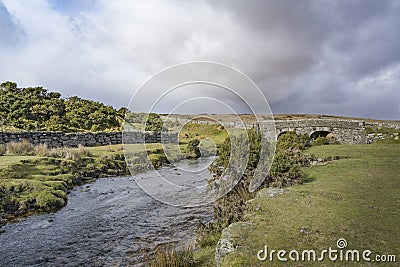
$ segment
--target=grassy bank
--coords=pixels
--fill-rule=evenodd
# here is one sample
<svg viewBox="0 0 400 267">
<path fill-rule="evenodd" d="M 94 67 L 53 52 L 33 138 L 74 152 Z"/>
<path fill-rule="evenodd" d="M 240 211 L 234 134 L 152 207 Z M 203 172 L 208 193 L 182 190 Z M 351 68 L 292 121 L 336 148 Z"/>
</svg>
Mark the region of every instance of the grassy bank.
<svg viewBox="0 0 400 267">
<path fill-rule="evenodd" d="M 57 210 L 65 205 L 67 201 L 67 192 L 75 186 L 93 181 L 98 177 L 129 175 L 126 164 L 123 150 L 121 145 L 109 145 L 111 146 L 49 149 L 42 147 L 34 147 L 34 150 L 22 153 L 22 155 L 14 154 L 7 154 L 0 156 L 0 213 L 2 221 L 10 220 L 36 212 Z M 160 156 L 162 152 L 161 144 L 147 144 L 146 149 L 150 158 L 153 158 L 157 166 L 161 166 L 165 162 L 160 162 L 165 159 Z M 138 156 L 142 156 L 141 145 L 130 145 L 130 151 Z M 138 173 L 144 170 L 137 168 Z"/>
<path fill-rule="evenodd" d="M 372 250 L 372 258 L 377 254 L 395 254 L 400 261 L 400 248 L 398 244 L 400 229 L 400 223 L 398 219 L 400 215 L 400 158 L 400 145 L 374 144 L 376 145 L 349 145 L 313 147 L 308 151 L 319 157 L 340 156 L 341 159 L 322 166 L 309 167 L 304 170 L 306 177 L 304 184 L 287 188 L 288 193 L 271 198 L 264 195 L 249 202 L 245 218 L 249 224 L 237 224 L 225 232 L 234 238 L 234 245 L 238 247 L 234 252 L 225 257 L 222 266 L 283 266 L 300 264 L 293 262 L 279 263 L 275 255 L 274 261 L 260 262 L 257 258 L 257 252 L 268 245 L 269 249 L 299 250 L 313 249 L 317 252 L 330 247 L 336 248 L 336 241 L 340 238 L 345 238 L 348 243 L 347 249 Z M 210 246 L 195 252 L 195 258 L 199 266 L 214 266 L 215 246 Z M 349 262 L 336 262 L 325 261 L 314 264 L 319 266 L 324 265 L 348 266 L 354 264 Z M 301 266 L 311 265 L 307 262 L 301 262 Z M 394 266 L 389 263 L 382 263 L 382 266 Z M 362 262 L 363 266 L 368 266 L 368 262 Z M 374 262 L 369 265 L 374 266 L 378 264 Z"/>
<path fill-rule="evenodd" d="M 120 146 L 107 146 L 107 147 L 88 149 L 90 148 L 82 148 L 56 149 L 49 150 L 45 148 L 41 148 L 41 153 L 32 152 L 33 155 L 18 155 L 8 154 L 0 157 L 0 208 L 2 219 L 12 219 L 39 211 L 51 211 L 63 207 L 67 201 L 67 192 L 75 186 L 81 184 L 89 182 L 96 178 L 111 175 L 122 175 L 127 173 L 126 166 Z M 107 152 L 107 157 L 102 154 Z"/>
</svg>

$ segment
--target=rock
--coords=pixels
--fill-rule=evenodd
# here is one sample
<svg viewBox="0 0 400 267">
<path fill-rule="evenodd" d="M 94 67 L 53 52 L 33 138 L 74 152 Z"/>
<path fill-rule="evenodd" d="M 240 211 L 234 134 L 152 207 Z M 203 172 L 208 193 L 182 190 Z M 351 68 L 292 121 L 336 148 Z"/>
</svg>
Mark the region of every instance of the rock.
<svg viewBox="0 0 400 267">
<path fill-rule="evenodd" d="M 301 226 L 300 233 L 307 234 L 309 233 L 306 227 L 302 227 Z"/>
<path fill-rule="evenodd" d="M 286 190 L 281 188 L 262 188 L 257 194 L 255 198 L 268 197 L 274 197 L 278 195 L 280 195 L 286 193 Z"/>
<path fill-rule="evenodd" d="M 226 256 L 230 254 L 235 253 L 236 249 L 240 246 L 239 244 L 241 238 L 246 238 L 250 229 L 253 224 L 248 222 L 237 222 L 232 224 L 228 227 L 223 230 L 221 236 L 220 240 L 218 242 L 216 249 L 215 258 L 217 266 L 221 266 Z"/>
</svg>

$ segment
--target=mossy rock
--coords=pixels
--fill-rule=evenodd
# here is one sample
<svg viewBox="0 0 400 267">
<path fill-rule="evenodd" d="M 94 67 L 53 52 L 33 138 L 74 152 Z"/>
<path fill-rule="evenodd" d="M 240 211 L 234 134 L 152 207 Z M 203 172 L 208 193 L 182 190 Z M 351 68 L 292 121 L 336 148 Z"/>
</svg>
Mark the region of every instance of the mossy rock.
<svg viewBox="0 0 400 267">
<path fill-rule="evenodd" d="M 252 227 L 252 223 L 246 222 L 238 222 L 231 224 L 228 228 L 223 229 L 220 240 L 218 242 L 215 255 L 215 259 L 217 266 L 225 266 L 224 263 L 227 257 L 228 257 L 233 259 L 238 247 L 240 247 L 241 242 L 240 240 L 247 237 L 248 233 Z"/>
</svg>

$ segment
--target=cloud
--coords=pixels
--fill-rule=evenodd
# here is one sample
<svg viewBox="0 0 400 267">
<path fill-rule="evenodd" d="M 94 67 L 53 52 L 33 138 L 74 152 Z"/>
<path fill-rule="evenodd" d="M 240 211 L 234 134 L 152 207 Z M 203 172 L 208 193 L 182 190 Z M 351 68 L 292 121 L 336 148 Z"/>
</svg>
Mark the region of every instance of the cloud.
<svg viewBox="0 0 400 267">
<path fill-rule="evenodd" d="M 0 5 L 0 56 L 4 67 L 0 72 L 0 81 L 14 80 L 21 86 L 40 85 L 62 92 L 64 96 L 77 95 L 117 106 L 126 106 L 129 99 L 142 82 L 161 69 L 178 63 L 196 60 L 216 61 L 233 66 L 244 72 L 261 87 L 275 113 L 318 113 L 394 119 L 400 119 L 399 103 L 400 99 L 399 80 L 400 50 L 400 6 L 399 1 L 350 0 L 346 1 L 302 1 L 295 4 L 289 0 L 251 1 L 228 0 L 220 1 L 137 1 L 77 0 L 57 1 L 53 0 L 21 1 L 4 0 Z M 227 103 L 236 103 L 227 96 Z M 220 94 L 210 91 L 210 97 Z"/>
</svg>

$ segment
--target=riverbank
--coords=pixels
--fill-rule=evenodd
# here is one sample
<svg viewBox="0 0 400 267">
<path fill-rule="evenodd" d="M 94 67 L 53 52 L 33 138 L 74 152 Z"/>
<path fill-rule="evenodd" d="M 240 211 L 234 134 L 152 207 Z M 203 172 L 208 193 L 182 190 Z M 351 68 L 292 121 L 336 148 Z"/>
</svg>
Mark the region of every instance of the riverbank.
<svg viewBox="0 0 400 267">
<path fill-rule="evenodd" d="M 129 175 L 123 151 L 122 145 L 110 145 L 108 146 L 93 147 L 65 148 L 53 149 L 49 152 L 46 148 L 42 148 L 43 151 L 34 155 L 5 155 L 1 156 L 0 167 L 0 200 L 1 222 L 3 223 L 24 217 L 37 212 L 45 212 L 54 211 L 66 205 L 68 192 L 76 186 L 92 182 L 98 178 L 103 177 Z M 166 158 L 161 155 L 162 149 L 161 144 L 147 144 L 146 147 L 147 152 L 152 162 L 160 167 L 167 162 Z M 139 156 L 146 152 L 141 151 L 142 145 L 132 145 L 131 151 Z M 138 173 L 146 170 L 145 166 L 135 166 Z"/>
<path fill-rule="evenodd" d="M 10 223 L 2 227 L 4 233 L 0 234 L 0 266 L 149 266 L 146 262 L 146 255 L 150 255 L 164 244 L 183 244 L 195 239 L 194 232 L 200 222 L 205 223 L 212 219 L 212 206 L 201 206 L 190 208 L 182 208 L 164 204 L 145 193 L 137 184 L 137 180 L 144 179 L 162 174 L 166 177 L 179 176 L 180 181 L 191 186 L 195 186 L 200 183 L 205 185 L 210 177 L 202 173 L 194 174 L 168 167 L 155 171 L 150 171 L 133 176 L 100 178 L 92 183 L 75 187 L 68 195 L 69 200 L 66 206 L 58 211 L 32 216 L 15 223 Z M 193 168 L 193 163 L 186 165 L 182 162 L 181 167 L 186 168 Z M 179 187 L 173 196 L 179 199 Z M 160 194 L 168 193 L 160 187 Z"/>
<path fill-rule="evenodd" d="M 337 145 L 313 147 L 306 151 L 320 157 L 332 157 L 339 156 L 340 160 L 321 166 L 313 166 L 304 169 L 305 177 L 304 184 L 286 188 L 285 193 L 271 197 L 262 190 L 255 199 L 247 202 L 244 222 L 235 223 L 223 231 L 220 246 L 225 242 L 232 245 L 230 252 L 225 255 L 219 255 L 220 266 L 286 266 L 289 262 L 279 262 L 274 254 L 274 261 L 267 260 L 262 262 L 257 259 L 257 253 L 267 245 L 270 250 L 312 250 L 319 251 L 330 248 L 337 249 L 336 241 L 341 238 L 347 239 L 348 249 L 372 250 L 371 256 L 389 254 L 397 255 L 397 262 L 400 255 L 400 249 L 398 245 L 400 226 L 398 219 L 400 215 L 400 182 L 399 178 L 400 168 L 399 159 L 400 145 L 373 144 L 375 145 Z M 198 266 L 215 266 L 215 246 L 209 246 L 196 251 L 194 256 Z M 325 257 L 324 266 L 338 265 Z M 358 265 L 361 263 L 345 262 L 344 265 Z M 312 262 L 301 262 L 305 266 L 312 265 Z M 393 266 L 386 262 L 385 266 Z M 293 261 L 291 265 L 297 265 Z M 368 261 L 362 263 L 368 265 Z"/>
<path fill-rule="evenodd" d="M 14 143 L 10 153 L 5 153 L 4 146 L 0 146 L 4 151 L 0 153 L 0 225 L 12 221 L 25 217 L 38 212 L 49 212 L 57 210 L 65 206 L 68 200 L 68 192 L 76 186 L 92 182 L 101 177 L 120 176 L 144 172 L 152 168 L 145 159 L 148 158 L 154 168 L 159 168 L 169 164 L 170 160 L 174 162 L 184 158 L 191 153 L 188 147 L 190 141 L 196 139 L 200 140 L 200 150 L 204 156 L 211 156 L 216 154 L 216 146 L 222 142 L 227 135 L 226 130 L 216 125 L 208 125 L 186 124 L 179 134 L 179 149 L 174 149 L 166 157 L 161 143 L 132 144 L 125 146 L 125 152 L 122 145 L 114 145 L 90 147 L 66 148 L 49 148 L 45 145 L 34 146 L 28 142 Z M 130 165 L 127 169 L 127 160 Z"/>
</svg>

